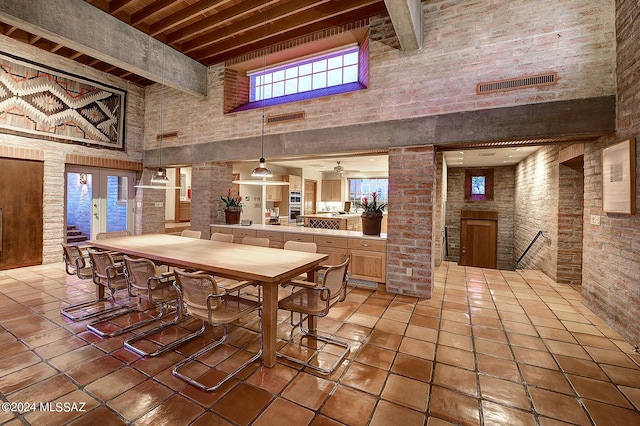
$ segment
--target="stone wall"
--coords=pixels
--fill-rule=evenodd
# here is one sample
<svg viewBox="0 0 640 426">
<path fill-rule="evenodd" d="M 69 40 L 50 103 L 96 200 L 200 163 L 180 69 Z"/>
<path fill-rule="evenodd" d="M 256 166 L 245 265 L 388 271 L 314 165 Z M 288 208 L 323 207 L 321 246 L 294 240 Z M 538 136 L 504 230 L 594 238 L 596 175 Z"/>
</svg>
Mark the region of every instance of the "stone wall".
<svg viewBox="0 0 640 426">
<path fill-rule="evenodd" d="M 637 18 L 640 14 L 640 4 L 635 0 L 616 0 L 617 75 L 618 83 L 617 134 L 603 140 L 598 144 L 586 146 L 584 155 L 585 169 L 585 189 L 583 271 L 582 281 L 584 302 L 587 306 L 633 345 L 640 346 L 640 216 L 637 211 L 640 204 L 640 146 L 640 103 L 637 98 L 640 91 L 640 44 L 640 24 Z M 616 142 L 631 137 L 635 138 L 636 144 L 636 211 L 634 215 L 612 214 L 604 212 L 602 208 L 602 172 L 601 155 L 602 149 Z M 591 225 L 589 219 L 592 214 L 601 216 L 601 225 Z"/>
<path fill-rule="evenodd" d="M 515 199 L 514 252 L 516 259 L 521 256 L 539 231 L 544 231 L 544 238 L 539 238 L 518 265 L 519 268 L 541 270 L 554 280 L 557 278 L 557 252 L 558 216 L 558 168 L 557 161 L 558 146 L 543 147 L 517 165 L 515 177 L 516 181 Z"/>
<path fill-rule="evenodd" d="M 581 155 L 577 161 L 571 161 L 559 164 L 558 224 L 557 282 L 575 285 L 580 285 L 582 281 L 583 220 L 584 186 L 583 159 Z"/>
<path fill-rule="evenodd" d="M 446 223 L 449 247 L 449 260 L 458 261 L 460 256 L 460 226 L 461 210 L 494 211 L 498 212 L 498 232 L 497 265 L 498 269 L 513 270 L 515 266 L 513 246 L 514 236 L 515 167 L 494 167 L 494 199 L 490 201 L 475 202 L 465 201 L 465 168 L 448 168 L 447 189 Z"/>
<path fill-rule="evenodd" d="M 64 220 L 65 172 L 65 164 L 95 165 L 100 167 L 131 165 L 141 162 L 143 153 L 144 109 L 144 89 L 134 84 L 75 62 L 0 35 L 0 51 L 76 75 L 86 77 L 127 91 L 125 122 L 125 151 L 118 151 L 44 140 L 36 137 L 26 137 L 0 133 L 0 156 L 11 158 L 39 159 L 44 162 L 43 263 L 59 262 L 61 258 L 61 249 L 60 244 L 63 240 L 66 227 Z M 70 163 L 74 158 L 80 161 Z"/>
</svg>

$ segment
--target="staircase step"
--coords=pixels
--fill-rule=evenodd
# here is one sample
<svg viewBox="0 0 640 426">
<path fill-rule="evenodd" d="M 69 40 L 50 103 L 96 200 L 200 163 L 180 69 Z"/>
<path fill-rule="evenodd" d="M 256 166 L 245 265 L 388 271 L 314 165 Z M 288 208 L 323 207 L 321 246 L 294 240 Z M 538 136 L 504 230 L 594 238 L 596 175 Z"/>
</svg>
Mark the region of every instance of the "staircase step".
<svg viewBox="0 0 640 426">
<path fill-rule="evenodd" d="M 75 243 L 80 242 L 87 241 L 87 237 L 82 235 L 78 235 L 80 236 L 68 236 L 67 239 L 67 243 Z"/>
<path fill-rule="evenodd" d="M 82 231 L 80 230 L 67 230 L 67 236 L 77 236 L 82 235 Z"/>
</svg>

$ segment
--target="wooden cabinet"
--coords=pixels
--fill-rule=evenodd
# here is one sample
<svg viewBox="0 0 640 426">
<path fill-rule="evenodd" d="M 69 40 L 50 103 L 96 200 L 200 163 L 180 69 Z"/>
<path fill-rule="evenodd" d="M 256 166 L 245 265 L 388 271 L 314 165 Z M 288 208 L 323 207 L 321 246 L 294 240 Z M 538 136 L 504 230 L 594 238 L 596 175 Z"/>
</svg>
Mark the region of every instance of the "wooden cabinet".
<svg viewBox="0 0 640 426">
<path fill-rule="evenodd" d="M 336 265 L 344 262 L 348 255 L 348 242 L 347 238 L 341 237 L 319 236 L 315 236 L 314 241 L 317 246 L 317 252 L 320 253 L 326 254 L 330 257 L 322 264 L 327 265 Z"/>
<path fill-rule="evenodd" d="M 289 187 L 288 191 L 297 191 L 301 192 L 302 190 L 302 180 L 301 176 L 291 175 L 288 176 Z"/>
<path fill-rule="evenodd" d="M 283 199 L 283 188 L 286 188 L 286 186 L 276 185 L 266 185 L 266 201 L 277 202 L 281 202 Z M 280 180 L 275 178 L 272 180 Z"/>
<path fill-rule="evenodd" d="M 242 239 L 247 236 L 257 237 L 257 231 L 255 230 L 250 229 L 234 228 L 233 231 L 234 239 L 234 243 L 242 243 Z"/>
<path fill-rule="evenodd" d="M 359 238 L 357 239 L 349 238 L 349 254 L 351 258 L 349 272 L 352 278 L 384 283 L 386 280 L 386 241 L 382 240 L 371 240 Z"/>
<path fill-rule="evenodd" d="M 341 190 L 342 180 L 322 180 L 321 201 L 342 201 L 342 197 Z"/>
<path fill-rule="evenodd" d="M 269 247 L 274 248 L 278 248 L 282 249 L 284 246 L 284 233 L 280 232 L 266 231 L 257 230 L 257 237 L 262 238 L 268 238 L 270 242 Z"/>
</svg>

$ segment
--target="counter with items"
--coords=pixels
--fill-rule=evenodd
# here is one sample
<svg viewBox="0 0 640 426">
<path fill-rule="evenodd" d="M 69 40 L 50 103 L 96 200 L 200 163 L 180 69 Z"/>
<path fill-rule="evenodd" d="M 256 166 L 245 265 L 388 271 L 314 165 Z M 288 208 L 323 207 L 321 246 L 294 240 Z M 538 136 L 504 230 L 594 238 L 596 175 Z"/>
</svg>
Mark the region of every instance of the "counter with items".
<svg viewBox="0 0 640 426">
<path fill-rule="evenodd" d="M 328 255 L 327 266 L 341 263 L 350 255 L 349 273 L 351 278 L 379 283 L 386 283 L 386 233 L 379 236 L 364 235 L 359 231 L 329 229 L 256 224 L 248 226 L 237 225 L 211 224 L 211 233 L 217 232 L 234 235 L 234 243 L 241 243 L 244 236 L 263 237 L 269 238 L 271 248 L 283 248 L 286 241 L 296 241 L 315 242 L 317 246 L 317 251 Z"/>
<path fill-rule="evenodd" d="M 305 227 L 325 229 L 334 229 L 343 230 L 360 231 L 362 230 L 361 219 L 361 214 L 320 213 L 300 216 L 304 219 Z"/>
</svg>

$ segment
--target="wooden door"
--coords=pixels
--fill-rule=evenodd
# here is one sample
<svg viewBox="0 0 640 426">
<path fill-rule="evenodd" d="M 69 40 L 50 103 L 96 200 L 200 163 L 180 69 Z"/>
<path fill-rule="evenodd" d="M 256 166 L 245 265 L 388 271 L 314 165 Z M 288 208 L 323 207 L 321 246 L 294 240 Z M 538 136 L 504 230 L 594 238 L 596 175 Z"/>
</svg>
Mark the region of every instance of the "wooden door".
<svg viewBox="0 0 640 426">
<path fill-rule="evenodd" d="M 497 268 L 497 213 L 495 218 L 472 218 L 462 216 L 461 221 L 460 252 L 460 260 L 459 264 L 462 266 L 470 266 L 488 268 Z M 494 213 L 492 212 L 482 212 L 485 213 Z M 481 216 L 487 216 L 483 214 Z"/>
<path fill-rule="evenodd" d="M 42 264 L 43 234 L 43 185 L 44 167 L 42 162 L 34 161 L 0 158 L 0 214 L 0 270 Z"/>
<path fill-rule="evenodd" d="M 317 181 L 305 179 L 304 184 L 304 214 L 316 214 L 317 185 Z"/>
</svg>

